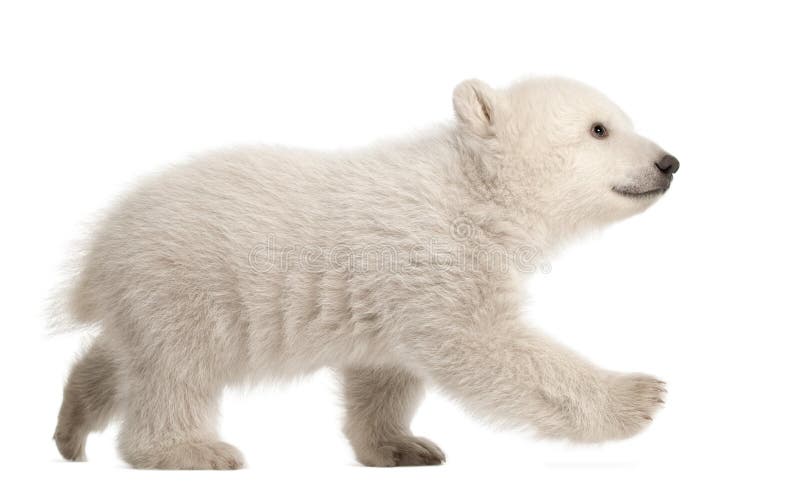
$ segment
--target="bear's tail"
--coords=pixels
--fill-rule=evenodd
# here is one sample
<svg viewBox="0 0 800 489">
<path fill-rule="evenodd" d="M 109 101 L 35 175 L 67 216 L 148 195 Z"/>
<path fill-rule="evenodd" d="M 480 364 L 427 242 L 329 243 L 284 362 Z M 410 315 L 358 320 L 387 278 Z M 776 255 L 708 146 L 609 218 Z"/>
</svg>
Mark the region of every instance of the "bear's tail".
<svg viewBox="0 0 800 489">
<path fill-rule="evenodd" d="M 51 292 L 47 305 L 48 318 L 47 327 L 48 331 L 55 334 L 71 332 L 91 328 L 99 324 L 103 317 L 103 310 L 100 303 L 102 290 L 97 282 L 100 277 L 97 270 L 91 266 L 97 261 L 92 259 L 92 241 L 85 238 L 71 243 L 68 254 L 71 258 L 64 263 L 61 270 L 61 278 Z"/>
<path fill-rule="evenodd" d="M 89 279 L 86 273 L 82 272 L 66 280 L 51 294 L 49 305 L 49 314 L 48 329 L 54 333 L 64 333 L 92 327 L 102 321 L 102 314 Z"/>
</svg>

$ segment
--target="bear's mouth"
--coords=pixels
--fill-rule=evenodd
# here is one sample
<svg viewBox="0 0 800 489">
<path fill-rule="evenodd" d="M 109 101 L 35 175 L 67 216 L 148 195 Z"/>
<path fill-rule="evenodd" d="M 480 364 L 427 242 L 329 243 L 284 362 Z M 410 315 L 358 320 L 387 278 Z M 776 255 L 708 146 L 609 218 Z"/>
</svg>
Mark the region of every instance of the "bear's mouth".
<svg viewBox="0 0 800 489">
<path fill-rule="evenodd" d="M 659 196 L 666 192 L 670 185 L 666 185 L 668 186 L 644 190 L 638 188 L 627 186 L 618 186 L 612 187 L 612 191 L 620 195 L 632 198 L 641 198 L 639 199 L 651 198 Z"/>
</svg>

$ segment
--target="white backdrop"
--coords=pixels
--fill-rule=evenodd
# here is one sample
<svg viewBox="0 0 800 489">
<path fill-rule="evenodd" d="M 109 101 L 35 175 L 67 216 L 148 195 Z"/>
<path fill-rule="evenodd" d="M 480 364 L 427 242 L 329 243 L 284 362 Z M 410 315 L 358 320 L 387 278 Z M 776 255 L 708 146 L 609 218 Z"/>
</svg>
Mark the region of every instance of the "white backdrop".
<svg viewBox="0 0 800 489">
<path fill-rule="evenodd" d="M 798 219 L 800 76 L 797 72 L 797 13 L 765 1 L 747 9 L 734 3 L 620 2 L 436 2 L 285 2 L 72 2 L 4 1 L 0 5 L 0 192 L 2 219 L 2 403 L 2 480 L 71 487 L 157 487 L 185 483 L 200 487 L 332 485 L 398 487 L 407 485 L 632 487 L 731 482 L 797 487 L 798 386 Z M 338 427 L 341 412 L 334 381 L 326 371 L 296 384 L 226 395 L 221 426 L 224 437 L 244 451 L 250 468 L 236 473 L 139 472 L 128 469 L 115 454 L 113 429 L 89 439 L 89 463 L 63 463 L 50 439 L 69 362 L 85 337 L 45 335 L 44 302 L 80 229 L 134 178 L 193 153 L 222 145 L 255 141 L 321 148 L 357 147 L 378 138 L 405 134 L 451 117 L 450 90 L 462 79 L 475 76 L 500 86 L 527 74 L 556 74 L 580 79 L 603 90 L 632 116 L 639 131 L 679 157 L 682 166 L 669 193 L 652 210 L 574 245 L 552 262 L 552 272 L 532 280 L 529 309 L 536 325 L 604 367 L 655 374 L 669 383 L 668 401 L 650 429 L 635 439 L 593 447 L 547 442 L 484 427 L 434 391 L 429 394 L 414 423 L 415 431 L 438 442 L 449 455 L 444 467 L 373 469 L 358 467 Z"/>
</svg>

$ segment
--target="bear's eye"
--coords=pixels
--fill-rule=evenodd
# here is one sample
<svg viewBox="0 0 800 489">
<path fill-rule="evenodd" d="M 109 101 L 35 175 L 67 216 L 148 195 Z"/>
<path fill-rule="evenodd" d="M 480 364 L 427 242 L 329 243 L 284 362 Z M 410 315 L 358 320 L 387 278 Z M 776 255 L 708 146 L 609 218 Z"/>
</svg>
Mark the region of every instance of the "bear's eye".
<svg viewBox="0 0 800 489">
<path fill-rule="evenodd" d="M 607 137 L 608 131 L 604 125 L 600 123 L 594 123 L 591 128 L 591 132 L 594 137 L 600 139 Z"/>
</svg>

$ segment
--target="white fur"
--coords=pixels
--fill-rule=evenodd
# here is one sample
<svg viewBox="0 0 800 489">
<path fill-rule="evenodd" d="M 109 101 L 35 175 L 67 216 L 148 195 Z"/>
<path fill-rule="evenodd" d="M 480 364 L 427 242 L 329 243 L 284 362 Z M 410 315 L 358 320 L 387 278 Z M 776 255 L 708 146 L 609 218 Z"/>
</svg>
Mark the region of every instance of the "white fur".
<svg viewBox="0 0 800 489">
<path fill-rule="evenodd" d="M 582 441 L 598 441 L 631 436 L 644 428 L 661 401 L 662 384 L 651 377 L 605 372 L 532 330 L 521 318 L 520 251 L 540 257 L 583 231 L 642 211 L 656 199 L 619 195 L 611 187 L 646 188 L 663 176 L 652 165 L 664 151 L 632 131 L 630 120 L 601 94 L 579 83 L 561 79 L 534 79 L 497 91 L 478 81 L 466 81 L 455 88 L 453 100 L 457 121 L 422 136 L 338 154 L 269 147 L 248 147 L 215 152 L 147 179 L 114 206 L 96 228 L 68 300 L 69 313 L 77 322 L 102 326 L 94 346 L 76 366 L 67 385 L 56 440 L 67 458 L 82 458 L 86 434 L 117 414 L 124 419 L 119 443 L 124 458 L 136 467 L 187 468 L 237 468 L 243 461 L 236 449 L 217 440 L 213 421 L 217 400 L 223 386 L 300 375 L 328 366 L 341 372 L 348 412 L 345 430 L 360 461 L 368 465 L 439 464 L 445 456 L 432 442 L 412 435 L 408 427 L 425 382 L 434 383 L 479 417 L 504 424 L 531 427 L 543 435 Z M 610 135 L 600 141 L 589 132 L 593 122 L 604 122 Z M 483 260 L 488 249 L 503 263 Z"/>
</svg>

